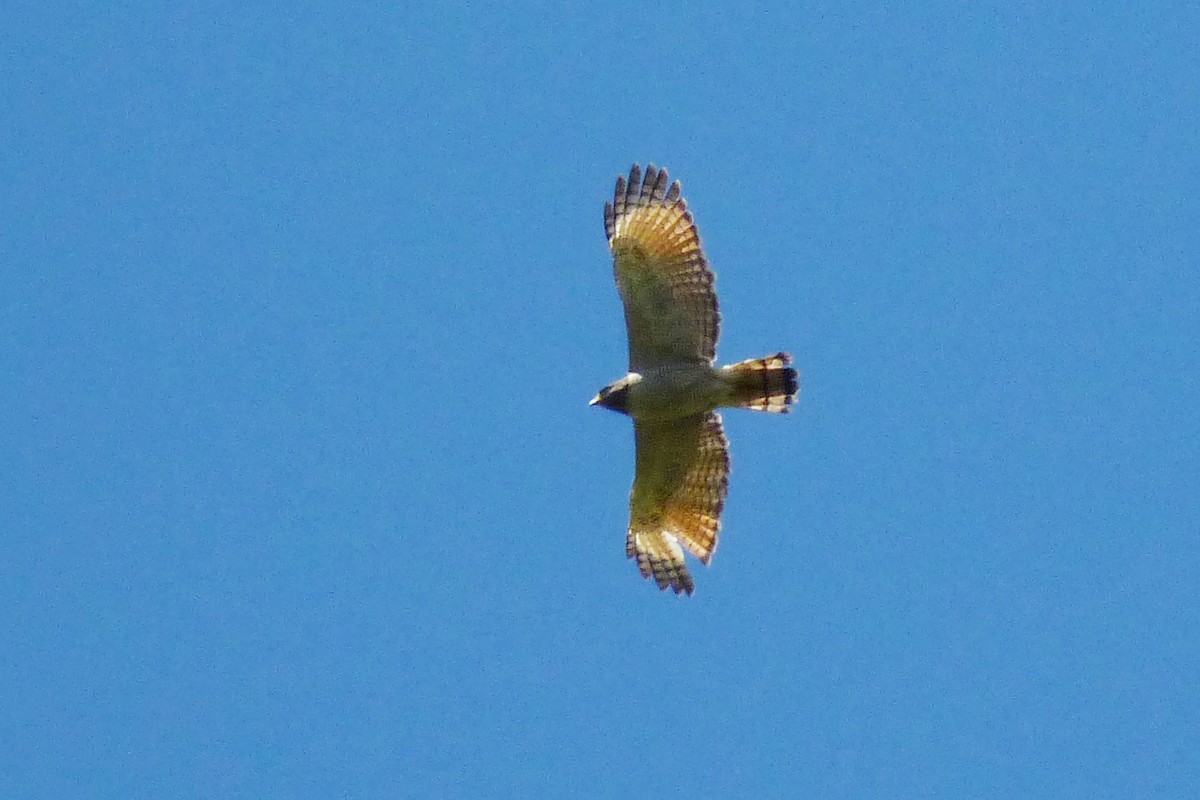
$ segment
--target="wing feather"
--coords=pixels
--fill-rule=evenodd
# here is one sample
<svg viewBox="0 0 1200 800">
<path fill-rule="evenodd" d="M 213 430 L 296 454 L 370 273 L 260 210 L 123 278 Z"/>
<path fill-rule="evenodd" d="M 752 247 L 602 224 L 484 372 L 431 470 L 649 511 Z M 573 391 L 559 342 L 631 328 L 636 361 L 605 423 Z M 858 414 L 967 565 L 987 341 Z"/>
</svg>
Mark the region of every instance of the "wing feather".
<svg viewBox="0 0 1200 800">
<path fill-rule="evenodd" d="M 684 559 L 684 548 L 706 564 L 710 562 L 718 542 L 721 512 L 727 495 L 730 466 L 728 447 L 720 416 L 715 411 L 666 421 L 635 421 L 636 451 L 636 471 L 631 497 L 631 518 L 627 541 L 627 556 L 636 559 L 642 576 L 654 579 L 660 588 L 691 594 L 695 588 Z"/>
<path fill-rule="evenodd" d="M 694 219 L 681 195 L 680 182 L 671 183 L 666 169 L 649 165 L 644 173 L 635 163 L 628 176 L 617 179 L 613 200 L 605 205 L 605 229 L 613 255 L 616 282 L 624 306 L 629 346 L 629 370 L 640 372 L 656 366 L 686 362 L 714 363 L 720 318 L 714 286 L 714 275 L 703 252 Z"/>
</svg>

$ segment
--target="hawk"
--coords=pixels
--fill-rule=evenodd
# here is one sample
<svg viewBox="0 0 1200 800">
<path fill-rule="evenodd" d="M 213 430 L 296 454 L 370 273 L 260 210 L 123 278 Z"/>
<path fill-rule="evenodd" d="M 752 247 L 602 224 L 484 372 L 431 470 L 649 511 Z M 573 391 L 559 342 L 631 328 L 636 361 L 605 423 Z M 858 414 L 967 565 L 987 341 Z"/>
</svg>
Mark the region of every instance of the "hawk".
<svg viewBox="0 0 1200 800">
<path fill-rule="evenodd" d="M 717 408 L 729 406 L 783 414 L 796 399 L 798 380 L 787 352 L 719 367 L 714 366 L 720 319 L 712 272 L 703 253 L 697 229 L 677 181 L 671 184 L 667 170 L 649 165 L 644 172 L 635 163 L 628 176 L 617 179 L 613 200 L 605 205 L 604 228 L 613 257 L 616 284 L 624 306 L 629 352 L 629 373 L 601 390 L 590 402 L 630 416 L 634 424 L 636 459 L 626 551 L 644 577 L 655 581 L 660 589 L 691 595 L 695 585 L 685 563 L 684 549 L 708 565 L 716 548 L 730 465 L 727 442 Z"/>
</svg>

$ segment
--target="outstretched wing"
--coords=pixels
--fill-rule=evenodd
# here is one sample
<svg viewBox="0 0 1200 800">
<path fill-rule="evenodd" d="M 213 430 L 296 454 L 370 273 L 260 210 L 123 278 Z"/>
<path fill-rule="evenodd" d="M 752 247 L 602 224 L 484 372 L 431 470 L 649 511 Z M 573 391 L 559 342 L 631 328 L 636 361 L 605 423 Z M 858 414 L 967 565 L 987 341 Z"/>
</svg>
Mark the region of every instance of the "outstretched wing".
<svg viewBox="0 0 1200 800">
<path fill-rule="evenodd" d="M 636 559 L 641 574 L 656 581 L 660 589 L 672 588 L 677 593 L 693 593 L 694 583 L 684 561 L 684 547 L 707 565 L 717 546 L 721 512 L 727 495 L 729 467 L 728 443 L 718 413 L 709 412 L 665 421 L 635 421 L 636 453 L 636 473 L 631 495 L 631 517 L 627 540 L 627 556 Z"/>
<path fill-rule="evenodd" d="M 682 196 L 679 181 L 669 185 L 668 171 L 649 164 L 643 177 L 640 166 L 634 164 L 627 179 L 618 176 L 613 201 L 605 205 L 605 228 L 614 259 L 615 278 L 625 311 L 631 371 L 642 372 L 651 367 L 682 362 L 713 363 L 719 331 L 719 313 L 714 288 L 714 276 L 703 253 L 694 220 Z"/>
</svg>

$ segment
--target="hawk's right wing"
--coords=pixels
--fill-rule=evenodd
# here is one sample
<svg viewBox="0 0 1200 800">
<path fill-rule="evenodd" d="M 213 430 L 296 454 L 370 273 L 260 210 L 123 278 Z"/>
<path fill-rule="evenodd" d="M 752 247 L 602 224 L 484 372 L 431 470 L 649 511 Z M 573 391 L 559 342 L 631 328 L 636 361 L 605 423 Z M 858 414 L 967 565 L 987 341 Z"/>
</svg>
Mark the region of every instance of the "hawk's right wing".
<svg viewBox="0 0 1200 800">
<path fill-rule="evenodd" d="M 683 547 L 707 565 L 716 549 L 722 508 L 727 494 L 729 467 L 728 443 L 724 435 L 720 416 L 715 411 L 664 421 L 635 420 L 636 454 L 636 473 L 631 495 L 631 517 L 627 540 L 627 556 L 636 559 L 642 576 L 654 579 L 660 588 L 691 594 L 695 586 L 684 562 Z"/>
<path fill-rule="evenodd" d="M 629 370 L 640 373 L 651 367 L 684 362 L 713 363 L 719 331 L 719 314 L 714 287 L 714 278 L 701 248 L 698 232 L 677 181 L 670 185 L 667 171 L 649 164 L 643 178 L 640 166 L 634 164 L 627 179 L 618 176 L 613 201 L 605 205 L 605 229 L 614 258 L 615 279 L 624 306 L 629 346 Z"/>
</svg>

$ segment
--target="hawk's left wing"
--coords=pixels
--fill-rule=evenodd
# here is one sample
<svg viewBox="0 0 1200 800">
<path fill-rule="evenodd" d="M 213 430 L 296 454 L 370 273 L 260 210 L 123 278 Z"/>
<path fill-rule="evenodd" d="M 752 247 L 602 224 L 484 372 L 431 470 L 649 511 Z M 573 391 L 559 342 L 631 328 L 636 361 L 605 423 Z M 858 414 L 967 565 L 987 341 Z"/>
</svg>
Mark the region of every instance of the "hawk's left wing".
<svg viewBox="0 0 1200 800">
<path fill-rule="evenodd" d="M 719 314 L 714 287 L 714 277 L 700 246 L 699 234 L 677 181 L 670 185 L 667 171 L 649 164 L 643 177 L 640 166 L 633 165 L 627 182 L 624 176 L 618 177 L 613 201 L 605 205 L 605 229 L 614 258 L 615 277 L 625 311 L 629 348 L 629 370 L 642 373 L 649 367 L 690 362 L 712 364 L 719 332 Z"/>
<path fill-rule="evenodd" d="M 654 579 L 660 588 L 691 594 L 695 586 L 684 562 L 683 547 L 707 565 L 716 549 L 722 508 L 727 494 L 729 467 L 728 443 L 724 435 L 720 416 L 715 411 L 664 421 L 635 420 L 636 452 L 636 473 L 631 495 L 631 517 L 627 540 L 627 556 L 636 559 L 642 576 Z"/>
</svg>

